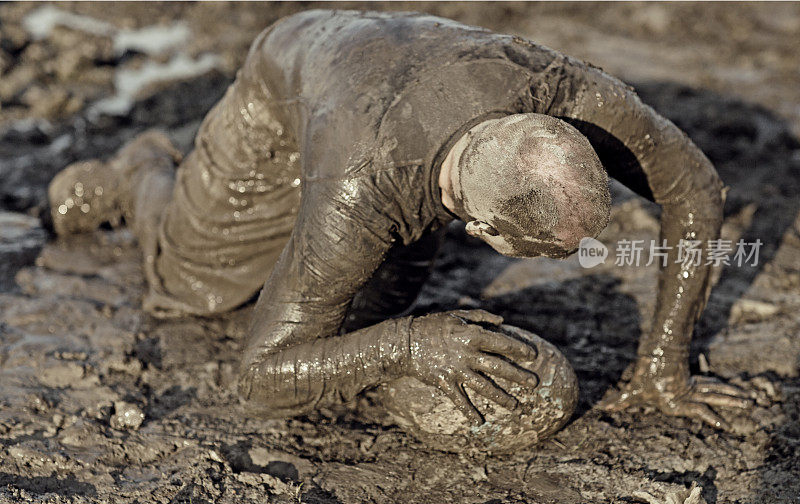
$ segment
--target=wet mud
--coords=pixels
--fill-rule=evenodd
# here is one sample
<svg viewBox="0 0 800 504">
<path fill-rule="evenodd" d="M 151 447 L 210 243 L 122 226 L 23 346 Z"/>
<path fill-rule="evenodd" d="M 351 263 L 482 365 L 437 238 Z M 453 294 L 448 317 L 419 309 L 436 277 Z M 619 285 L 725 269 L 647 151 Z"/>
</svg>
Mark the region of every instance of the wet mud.
<svg viewBox="0 0 800 504">
<path fill-rule="evenodd" d="M 140 131 L 159 125 L 185 153 L 202 118 L 233 77 L 224 69 L 169 84 L 137 100 L 129 116 L 88 121 L 80 112 L 51 118 L 45 126 L 2 128 L 0 141 L 0 283 L 0 502 L 343 502 L 577 502 L 698 502 L 717 503 L 796 502 L 800 491 L 800 265 L 800 145 L 790 123 L 765 107 L 728 94 L 658 79 L 633 82 L 641 98 L 685 130 L 714 163 L 728 191 L 722 237 L 764 242 L 757 268 L 722 267 L 692 344 L 693 372 L 721 376 L 746 389 L 758 404 L 748 416 L 719 410 L 734 430 L 724 434 L 694 421 L 667 417 L 651 410 L 604 414 L 594 406 L 625 374 L 654 310 L 656 267 L 615 267 L 613 263 L 582 269 L 574 257 L 566 261 L 509 259 L 452 225 L 433 274 L 424 288 L 414 314 L 463 308 L 486 309 L 556 345 L 574 367 L 581 387 L 575 415 L 556 436 L 527 450 L 494 457 L 436 452 L 387 423 L 368 396 L 359 401 L 363 417 L 332 409 L 290 420 L 260 420 L 241 416 L 235 389 L 236 371 L 244 348 L 250 306 L 217 318 L 152 319 L 140 309 L 144 285 L 140 254 L 129 231 L 102 230 L 88 237 L 43 243 L 43 231 L 18 214 L 41 214 L 48 180 L 70 161 L 107 156 Z M 615 185 L 610 226 L 598 238 L 608 245 L 619 239 L 656 239 L 658 232 L 657 208 Z M 493 30 L 515 25 L 511 13 L 490 18 Z"/>
</svg>

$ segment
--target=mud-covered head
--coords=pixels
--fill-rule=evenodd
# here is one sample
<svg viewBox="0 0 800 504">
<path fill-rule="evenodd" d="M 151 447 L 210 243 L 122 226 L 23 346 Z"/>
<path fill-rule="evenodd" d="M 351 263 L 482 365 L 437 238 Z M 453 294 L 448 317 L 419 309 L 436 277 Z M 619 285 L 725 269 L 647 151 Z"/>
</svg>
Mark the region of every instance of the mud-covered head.
<svg viewBox="0 0 800 504">
<path fill-rule="evenodd" d="M 486 121 L 473 128 L 458 141 L 451 151 L 453 155 L 449 169 L 449 188 L 456 211 L 467 221 L 467 232 L 484 240 L 502 254 L 517 257 L 545 256 L 559 258 L 567 256 L 577 250 L 581 237 L 595 237 L 609 223 L 610 199 L 607 175 L 589 141 L 571 125 L 554 117 L 537 114 L 518 114 Z"/>
</svg>

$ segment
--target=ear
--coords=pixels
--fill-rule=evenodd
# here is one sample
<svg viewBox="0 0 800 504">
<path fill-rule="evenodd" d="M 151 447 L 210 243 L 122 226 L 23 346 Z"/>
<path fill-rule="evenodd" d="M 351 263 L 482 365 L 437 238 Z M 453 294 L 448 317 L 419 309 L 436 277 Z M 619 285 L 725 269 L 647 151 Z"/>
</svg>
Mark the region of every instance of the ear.
<svg viewBox="0 0 800 504">
<path fill-rule="evenodd" d="M 468 234 L 472 236 L 480 238 L 484 236 L 496 236 L 499 234 L 498 231 L 489 224 L 482 221 L 474 220 L 467 223 L 465 229 Z"/>
</svg>

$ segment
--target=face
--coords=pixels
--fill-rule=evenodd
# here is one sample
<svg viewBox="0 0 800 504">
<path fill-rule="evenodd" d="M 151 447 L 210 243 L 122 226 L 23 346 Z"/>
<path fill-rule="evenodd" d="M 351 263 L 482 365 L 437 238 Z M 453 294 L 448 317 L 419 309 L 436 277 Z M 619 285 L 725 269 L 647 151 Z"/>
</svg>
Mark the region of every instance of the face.
<svg viewBox="0 0 800 504">
<path fill-rule="evenodd" d="M 578 248 L 560 239 L 544 240 L 513 233 L 501 233 L 485 222 L 477 221 L 470 221 L 466 227 L 467 233 L 481 239 L 498 252 L 509 257 L 529 258 L 542 256 L 557 259 L 563 259 L 574 253 Z"/>
</svg>

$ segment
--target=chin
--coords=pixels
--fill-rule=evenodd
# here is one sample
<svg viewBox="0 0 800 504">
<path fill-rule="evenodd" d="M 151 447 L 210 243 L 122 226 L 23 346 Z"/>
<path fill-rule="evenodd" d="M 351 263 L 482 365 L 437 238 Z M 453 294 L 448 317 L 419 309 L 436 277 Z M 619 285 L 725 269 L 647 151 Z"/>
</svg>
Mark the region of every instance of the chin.
<svg viewBox="0 0 800 504">
<path fill-rule="evenodd" d="M 564 253 L 543 253 L 542 255 L 543 257 L 547 257 L 553 259 L 566 259 L 570 256 L 574 254 L 579 249 L 573 249 L 573 250 L 562 252 Z"/>
<path fill-rule="evenodd" d="M 540 257 L 546 257 L 550 258 L 551 256 L 541 253 L 523 253 L 515 251 L 502 251 L 495 248 L 496 251 L 503 255 L 507 257 L 523 259 L 528 259 Z M 551 258 L 556 258 L 555 256 Z"/>
<path fill-rule="evenodd" d="M 504 256 L 514 258 L 530 258 L 535 256 L 528 255 L 519 253 L 512 249 L 509 249 L 493 246 L 492 247 L 494 250 Z"/>
</svg>

